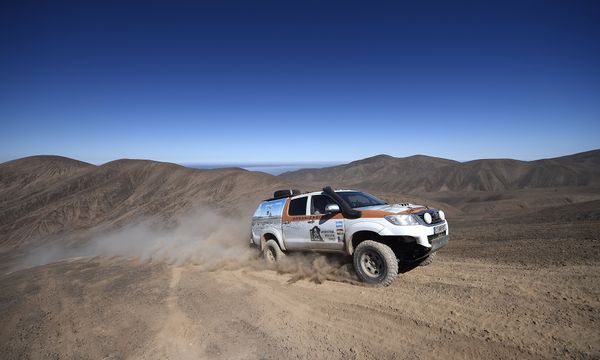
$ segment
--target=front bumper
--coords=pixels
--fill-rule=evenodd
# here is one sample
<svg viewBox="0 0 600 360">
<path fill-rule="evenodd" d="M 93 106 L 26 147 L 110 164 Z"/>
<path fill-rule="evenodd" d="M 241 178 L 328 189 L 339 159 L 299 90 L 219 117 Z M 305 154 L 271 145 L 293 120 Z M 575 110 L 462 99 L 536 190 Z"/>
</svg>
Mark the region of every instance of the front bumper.
<svg viewBox="0 0 600 360">
<path fill-rule="evenodd" d="M 423 246 L 419 244 L 415 244 L 412 251 L 409 256 L 411 261 L 417 261 L 423 259 L 432 254 L 447 244 L 449 240 L 449 235 L 445 234 L 447 235 L 442 235 L 435 238 L 429 241 L 430 247 Z"/>
<path fill-rule="evenodd" d="M 438 243 L 444 243 L 436 248 L 437 249 L 443 246 L 448 242 L 449 236 L 449 229 L 447 221 L 443 221 L 445 222 L 426 226 L 422 225 L 412 226 L 385 226 L 378 234 L 382 236 L 398 236 L 414 238 L 417 244 L 427 248 L 432 248 L 433 242 Z M 434 228 L 441 225 L 445 225 L 446 227 L 445 231 L 436 235 Z M 445 238 L 445 242 L 437 239 Z"/>
<path fill-rule="evenodd" d="M 449 239 L 449 235 L 447 234 L 446 234 L 430 241 L 431 247 L 430 251 L 428 252 L 434 252 L 448 244 Z"/>
</svg>

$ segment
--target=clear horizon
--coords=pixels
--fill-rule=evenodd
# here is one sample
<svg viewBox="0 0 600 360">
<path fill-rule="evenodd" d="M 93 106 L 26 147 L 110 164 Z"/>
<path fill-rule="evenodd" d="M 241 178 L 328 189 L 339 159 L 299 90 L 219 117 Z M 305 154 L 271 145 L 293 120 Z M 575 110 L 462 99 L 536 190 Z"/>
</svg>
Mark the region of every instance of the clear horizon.
<svg viewBox="0 0 600 360">
<path fill-rule="evenodd" d="M 55 154 L 97 164 L 121 158 L 140 158 L 179 163 L 232 164 L 348 162 L 380 154 L 402 157 L 420 154 L 462 161 L 486 158 L 529 160 L 562 156 L 600 148 L 600 4 L 593 1 L 555 2 L 377 2 L 294 2 L 156 3 L 141 5 L 112 1 L 97 4 L 69 1 L 34 4 L 18 2 L 0 4 L 2 56 L 0 62 L 0 162 L 38 154 Z"/>
<path fill-rule="evenodd" d="M 377 154 L 360 158 L 343 161 L 307 161 L 285 162 L 271 162 L 267 161 L 255 162 L 242 162 L 238 161 L 222 162 L 192 162 L 172 161 L 148 158 L 141 157 L 137 158 L 128 157 L 122 158 L 110 159 L 106 161 L 95 162 L 73 157 L 57 154 L 33 154 L 22 157 L 1 161 L 1 163 L 28 157 L 31 156 L 60 156 L 70 158 L 76 160 L 87 162 L 94 165 L 102 165 L 109 162 L 123 159 L 136 160 L 144 160 L 173 163 L 187 167 L 208 169 L 228 167 L 253 168 L 268 167 L 268 168 L 287 167 L 300 168 L 313 166 L 317 168 L 324 167 L 342 165 L 355 161 L 381 155 L 387 155 L 399 158 L 421 155 L 432 156 L 427 154 L 414 154 L 403 156 L 396 156 L 389 154 Z M 441 157 L 437 157 L 439 158 L 461 162 L 467 162 L 477 160 L 492 160 L 507 159 L 521 161 L 533 161 L 552 158 L 556 158 L 566 156 L 593 151 L 599 151 L 600 148 L 595 148 L 573 153 L 561 154 L 554 156 L 549 156 L 545 157 L 528 159 L 503 157 L 460 159 L 456 159 Z"/>
</svg>

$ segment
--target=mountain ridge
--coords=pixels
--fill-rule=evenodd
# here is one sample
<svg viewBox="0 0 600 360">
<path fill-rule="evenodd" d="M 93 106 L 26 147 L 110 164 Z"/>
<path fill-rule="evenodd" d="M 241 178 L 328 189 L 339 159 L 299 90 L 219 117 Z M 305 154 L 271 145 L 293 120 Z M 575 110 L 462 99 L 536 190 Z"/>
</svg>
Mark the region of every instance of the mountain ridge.
<svg viewBox="0 0 600 360">
<path fill-rule="evenodd" d="M 511 159 L 481 159 L 464 162 L 421 155 L 398 158 L 383 154 L 340 165 L 318 169 L 304 169 L 283 173 L 279 177 L 302 185 L 317 186 L 327 183 L 345 187 L 360 187 L 367 190 L 410 193 L 421 193 L 445 191 L 499 191 L 532 188 L 583 186 L 594 186 L 600 184 L 600 149 L 560 157 L 527 161 Z"/>
<path fill-rule="evenodd" d="M 289 188 L 319 189 L 326 185 L 363 190 L 397 201 L 407 198 L 426 201 L 435 200 L 443 207 L 447 204 L 457 208 L 454 214 L 487 211 L 513 211 L 517 209 L 564 205 L 574 202 L 593 201 L 600 197 L 600 150 L 529 162 L 509 159 L 479 160 L 462 163 L 456 161 L 420 155 L 403 158 L 381 155 L 323 169 L 306 169 L 284 174 L 277 177 L 265 173 L 249 171 L 239 168 L 195 169 L 175 164 L 150 160 L 120 159 L 100 165 L 95 165 L 59 156 L 36 156 L 13 160 L 0 164 L 0 250 L 36 242 L 43 238 L 74 234 L 101 226 L 111 227 L 123 225 L 142 217 L 157 217 L 168 221 L 197 206 L 209 208 L 248 221 L 249 215 L 260 200 L 270 197 L 275 189 Z M 528 191 L 530 195 L 518 191 Z"/>
<path fill-rule="evenodd" d="M 146 160 L 119 159 L 100 165 L 94 165 L 67 158 L 47 156 L 23 158 L 0 164 L 0 247 L 21 246 L 23 241 L 35 242 L 40 239 L 91 229 L 97 226 L 118 226 L 143 217 L 158 217 L 167 221 L 197 206 L 210 208 L 237 216 L 252 210 L 258 201 L 269 196 L 278 188 L 291 188 L 290 184 L 283 180 L 264 173 L 235 168 L 217 169 L 194 169 L 175 164 Z"/>
</svg>

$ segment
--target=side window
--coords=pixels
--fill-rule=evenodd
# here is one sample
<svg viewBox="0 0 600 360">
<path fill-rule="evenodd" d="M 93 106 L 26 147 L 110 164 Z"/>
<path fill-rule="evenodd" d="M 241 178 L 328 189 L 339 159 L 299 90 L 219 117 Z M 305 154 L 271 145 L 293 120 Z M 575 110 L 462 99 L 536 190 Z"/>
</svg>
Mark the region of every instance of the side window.
<svg viewBox="0 0 600 360">
<path fill-rule="evenodd" d="M 307 198 L 305 195 L 304 197 L 298 198 L 291 200 L 288 211 L 288 214 L 291 216 L 306 215 L 306 212 Z"/>
<path fill-rule="evenodd" d="M 284 198 L 280 199 L 262 202 L 254 213 L 254 217 L 280 217 L 282 214 L 284 205 L 287 199 Z"/>
<path fill-rule="evenodd" d="M 311 214 L 316 215 L 322 215 L 326 214 L 325 209 L 328 204 L 335 204 L 335 201 L 334 201 L 329 197 L 325 195 L 313 195 L 311 198 Z"/>
</svg>

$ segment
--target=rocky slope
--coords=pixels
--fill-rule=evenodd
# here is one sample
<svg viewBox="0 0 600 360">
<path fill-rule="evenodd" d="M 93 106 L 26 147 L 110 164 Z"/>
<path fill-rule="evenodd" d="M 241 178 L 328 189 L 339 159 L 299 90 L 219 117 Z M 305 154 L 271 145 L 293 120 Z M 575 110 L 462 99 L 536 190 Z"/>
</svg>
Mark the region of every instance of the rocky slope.
<svg viewBox="0 0 600 360">
<path fill-rule="evenodd" d="M 117 226 L 145 216 L 158 216 L 166 220 L 197 206 L 211 207 L 221 211 L 237 214 L 249 212 L 261 198 L 269 197 L 275 189 L 291 187 L 286 181 L 264 173 L 252 172 L 236 168 L 206 170 L 192 169 L 174 164 L 143 160 L 117 160 L 98 166 L 60 157 L 48 156 L 36 156 L 0 164 L 0 247 L 9 248 L 45 237 L 67 234 L 101 225 L 106 226 Z"/>
<path fill-rule="evenodd" d="M 507 159 L 489 159 L 460 162 L 420 155 L 403 158 L 397 158 L 386 155 L 381 155 L 352 162 L 348 164 L 319 169 L 306 169 L 280 174 L 282 179 L 309 186 L 322 186 L 322 184 L 333 184 L 339 187 L 351 187 L 386 192 L 414 193 L 413 194 L 447 191 L 509 191 L 536 188 L 576 187 L 600 186 L 600 149 L 568 156 L 532 161 L 522 161 Z"/>
</svg>

